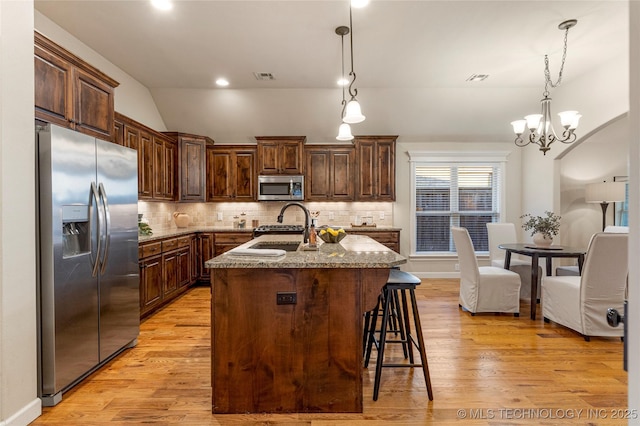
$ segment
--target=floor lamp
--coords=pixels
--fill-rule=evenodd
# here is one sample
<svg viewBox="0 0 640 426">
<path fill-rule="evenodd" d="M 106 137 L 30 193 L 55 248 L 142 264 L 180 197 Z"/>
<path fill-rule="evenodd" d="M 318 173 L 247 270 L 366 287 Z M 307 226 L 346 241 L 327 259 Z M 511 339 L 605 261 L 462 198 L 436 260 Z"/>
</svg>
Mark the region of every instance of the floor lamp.
<svg viewBox="0 0 640 426">
<path fill-rule="evenodd" d="M 601 183 L 595 183 L 587 184 L 585 190 L 585 201 L 588 203 L 600 203 L 602 210 L 602 230 L 604 231 L 606 224 L 606 213 L 609 203 L 614 202 L 620 202 L 625 200 L 625 182 L 603 182 Z"/>
</svg>

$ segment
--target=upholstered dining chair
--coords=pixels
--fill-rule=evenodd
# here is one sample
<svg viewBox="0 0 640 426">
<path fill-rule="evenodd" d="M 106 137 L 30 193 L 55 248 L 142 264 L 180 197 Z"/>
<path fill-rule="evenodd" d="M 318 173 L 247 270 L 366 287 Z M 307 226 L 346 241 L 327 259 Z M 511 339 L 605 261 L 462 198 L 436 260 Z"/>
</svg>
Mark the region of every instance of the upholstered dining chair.
<svg viewBox="0 0 640 426">
<path fill-rule="evenodd" d="M 579 276 L 580 274 L 579 267 L 576 265 L 570 265 L 568 266 L 560 266 L 556 268 L 555 274 L 558 276 Z M 603 232 L 608 233 L 624 233 L 628 234 L 629 230 L 629 226 L 616 226 L 610 225 L 606 226 Z M 541 287 L 539 285 L 539 290 Z"/>
<path fill-rule="evenodd" d="M 591 239 L 586 253 L 581 276 L 558 276 L 542 277 L 542 311 L 545 323 L 552 321 L 576 331 L 589 341 L 590 336 L 617 337 L 623 336 L 623 326 L 612 327 L 607 324 L 607 308 L 614 308 L 621 312 L 624 307 L 625 294 L 628 272 L 628 233 L 595 233 Z"/>
<path fill-rule="evenodd" d="M 519 299 L 521 282 L 519 274 L 501 267 L 489 266 L 479 266 L 477 260 L 473 244 L 467 229 L 459 227 L 451 227 L 458 258 L 460 273 L 460 287 L 459 306 L 473 314 L 483 312 L 492 312 L 511 313 L 519 317 Z"/>
<path fill-rule="evenodd" d="M 498 248 L 498 245 L 503 244 L 518 243 L 515 224 L 511 223 L 487 223 L 488 241 L 491 266 L 500 267 L 504 267 L 505 250 Z M 530 300 L 531 287 L 530 283 L 531 279 L 531 258 L 523 259 L 512 256 L 510 263 L 510 270 L 519 274 L 521 279 L 520 296 L 521 299 Z M 542 268 L 539 267 L 538 278 L 538 291 L 537 298 L 540 299 L 541 291 L 540 281 L 542 276 Z"/>
</svg>

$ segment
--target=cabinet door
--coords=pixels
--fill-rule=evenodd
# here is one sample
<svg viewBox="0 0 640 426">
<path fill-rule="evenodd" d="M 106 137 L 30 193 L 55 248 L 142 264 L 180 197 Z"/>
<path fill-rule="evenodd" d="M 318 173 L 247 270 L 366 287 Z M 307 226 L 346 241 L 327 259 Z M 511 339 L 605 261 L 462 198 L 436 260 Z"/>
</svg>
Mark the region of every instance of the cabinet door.
<svg viewBox="0 0 640 426">
<path fill-rule="evenodd" d="M 207 183 L 207 201 L 228 201 L 234 198 L 234 188 L 232 184 L 233 180 L 234 167 L 232 167 L 234 156 L 233 152 L 229 149 L 224 149 L 212 148 L 207 150 L 207 174 L 208 178 Z"/>
<path fill-rule="evenodd" d="M 35 46 L 35 60 L 34 67 L 35 85 L 34 89 L 35 101 L 35 113 L 36 117 L 48 122 L 56 124 L 64 127 L 72 127 L 71 117 L 73 113 L 72 88 L 72 75 L 71 65 L 65 61 L 38 46 Z"/>
<path fill-rule="evenodd" d="M 152 167 L 153 175 L 153 198 L 162 199 L 165 192 L 165 173 L 166 175 L 165 166 L 166 165 L 165 158 L 164 141 L 157 138 L 153 137 L 153 169 Z"/>
<path fill-rule="evenodd" d="M 131 126 L 125 124 L 123 131 L 123 145 L 132 149 L 139 150 L 140 140 L 140 134 L 139 130 Z"/>
<path fill-rule="evenodd" d="M 255 169 L 255 150 L 239 150 L 235 152 L 235 167 L 234 174 L 235 200 L 247 202 L 252 201 L 256 201 L 257 197 L 256 191 L 257 185 L 257 179 L 254 171 Z"/>
<path fill-rule="evenodd" d="M 113 141 L 116 144 L 123 146 L 125 146 L 124 139 L 124 132 L 125 124 L 117 120 L 114 120 L 114 124 Z"/>
<path fill-rule="evenodd" d="M 200 250 L 201 256 L 199 260 L 200 275 L 200 279 L 209 282 L 210 280 L 210 273 L 208 268 L 205 268 L 204 263 L 208 260 L 214 257 L 214 250 L 215 238 L 213 233 L 201 233 L 200 236 Z"/>
<path fill-rule="evenodd" d="M 279 157 L 279 144 L 273 140 L 269 142 L 258 142 L 258 148 L 259 174 L 268 175 L 280 174 L 280 166 L 278 161 Z"/>
<path fill-rule="evenodd" d="M 75 127 L 78 131 L 107 140 L 112 140 L 112 135 L 114 119 L 114 93 L 113 88 L 96 78 L 86 73 L 79 69 L 75 69 L 73 73 L 74 79 L 74 88 L 75 96 L 74 103 L 75 107 L 74 116 Z"/>
<path fill-rule="evenodd" d="M 200 268 L 201 258 L 199 244 L 199 236 L 193 235 L 190 237 L 191 253 L 191 269 L 190 267 L 191 275 L 191 283 L 194 283 L 198 281 L 200 277 Z"/>
<path fill-rule="evenodd" d="M 176 146 L 173 142 L 164 141 L 164 152 L 165 150 L 164 159 L 164 189 L 163 198 L 167 200 L 176 200 L 176 165 L 177 151 Z"/>
<path fill-rule="evenodd" d="M 338 201 L 353 201 L 355 197 L 354 183 L 355 179 L 354 166 L 354 148 L 339 148 L 331 150 L 330 173 L 331 195 L 333 200 Z"/>
<path fill-rule="evenodd" d="M 161 302 L 162 298 L 163 290 L 162 284 L 163 280 L 162 261 L 162 256 L 159 255 L 143 259 L 140 263 L 140 279 L 141 287 L 140 296 L 141 312 L 144 313 L 150 310 Z"/>
<path fill-rule="evenodd" d="M 376 157 L 377 163 L 376 167 L 377 171 L 376 175 L 377 183 L 377 201 L 395 201 L 395 141 L 379 141 L 377 144 L 377 148 Z"/>
<path fill-rule="evenodd" d="M 180 249 L 177 253 L 177 281 L 178 289 L 180 289 L 191 284 L 191 251 L 190 247 Z"/>
<path fill-rule="evenodd" d="M 395 201 L 395 136 L 393 137 L 357 137 L 355 141 L 357 153 L 357 180 L 356 201 Z"/>
<path fill-rule="evenodd" d="M 309 201 L 324 201 L 328 200 L 331 194 L 330 179 L 330 154 L 329 150 L 321 149 L 307 149 L 305 153 L 306 160 L 305 189 L 305 199 Z"/>
<path fill-rule="evenodd" d="M 307 200 L 328 201 L 354 201 L 354 152 L 353 148 L 327 146 L 322 148 L 306 148 L 305 153 L 306 162 L 305 167 L 305 197 Z"/>
<path fill-rule="evenodd" d="M 298 175 L 303 173 L 304 169 L 303 148 L 306 137 L 300 136 L 292 137 L 256 137 L 258 149 L 258 174 L 268 175 L 281 174 Z"/>
<path fill-rule="evenodd" d="M 163 291 L 163 298 L 171 297 L 169 296 L 178 289 L 178 260 L 177 251 L 170 251 L 172 252 L 163 253 L 162 257 L 163 269 L 164 280 Z"/>
<path fill-rule="evenodd" d="M 303 146 L 301 142 L 295 141 L 285 141 L 280 143 L 279 156 L 279 163 L 280 173 L 294 175 L 303 173 Z"/>
<path fill-rule="evenodd" d="M 181 137 L 179 150 L 180 152 L 180 160 L 179 164 L 180 172 L 180 186 L 179 201 L 205 201 L 205 140 L 186 137 Z"/>
<path fill-rule="evenodd" d="M 138 154 L 138 178 L 139 198 L 153 198 L 153 186 L 155 181 L 153 175 L 155 154 L 154 156 L 154 146 L 151 135 L 141 130 Z"/>
</svg>

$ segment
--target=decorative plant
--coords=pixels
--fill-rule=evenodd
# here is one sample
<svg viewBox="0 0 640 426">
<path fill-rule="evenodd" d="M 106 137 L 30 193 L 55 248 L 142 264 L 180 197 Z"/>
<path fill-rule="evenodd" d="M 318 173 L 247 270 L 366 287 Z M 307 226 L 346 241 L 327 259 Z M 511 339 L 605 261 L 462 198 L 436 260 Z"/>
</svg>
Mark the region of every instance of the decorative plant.
<svg viewBox="0 0 640 426">
<path fill-rule="evenodd" d="M 531 230 L 531 236 L 537 233 L 542 234 L 548 238 L 551 239 L 558 234 L 560 227 L 560 222 L 561 216 L 555 215 L 553 212 L 545 211 L 545 216 L 534 216 L 530 214 L 521 215 L 521 219 L 525 219 L 522 225 L 523 229 L 527 231 Z"/>
</svg>

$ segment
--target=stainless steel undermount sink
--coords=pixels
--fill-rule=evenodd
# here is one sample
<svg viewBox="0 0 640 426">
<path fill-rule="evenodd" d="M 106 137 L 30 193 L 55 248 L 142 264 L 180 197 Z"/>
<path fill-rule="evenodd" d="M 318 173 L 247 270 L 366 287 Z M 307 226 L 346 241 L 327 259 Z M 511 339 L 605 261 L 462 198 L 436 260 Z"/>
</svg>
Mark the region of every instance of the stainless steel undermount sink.
<svg viewBox="0 0 640 426">
<path fill-rule="evenodd" d="M 262 241 L 264 242 L 259 242 L 249 247 L 251 249 L 278 249 L 292 252 L 298 249 L 300 245 L 300 241 Z"/>
</svg>

